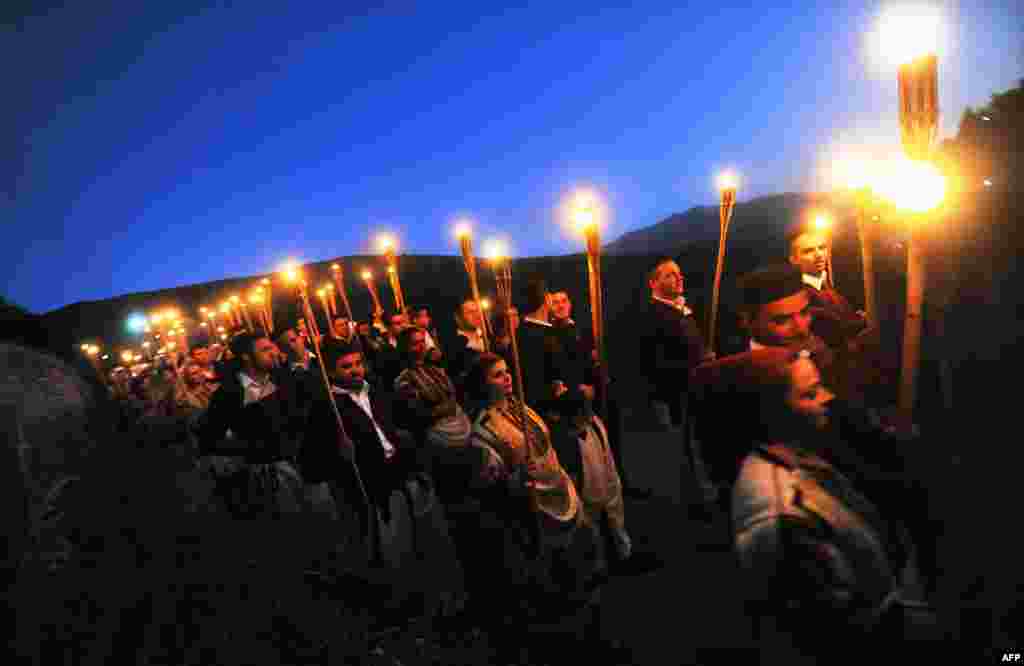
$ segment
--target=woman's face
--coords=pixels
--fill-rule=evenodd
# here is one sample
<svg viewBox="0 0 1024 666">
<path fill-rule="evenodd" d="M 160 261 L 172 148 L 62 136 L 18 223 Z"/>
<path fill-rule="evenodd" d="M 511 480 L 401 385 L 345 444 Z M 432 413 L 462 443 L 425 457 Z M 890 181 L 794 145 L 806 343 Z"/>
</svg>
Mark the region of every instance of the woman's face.
<svg viewBox="0 0 1024 666">
<path fill-rule="evenodd" d="M 203 369 L 199 364 L 191 364 L 186 368 L 185 378 L 190 386 L 198 386 L 204 381 Z"/>
<path fill-rule="evenodd" d="M 501 360 L 494 364 L 489 370 L 487 374 L 487 380 L 488 384 L 500 390 L 502 396 L 509 397 L 512 395 L 512 379 L 505 361 Z"/>
<path fill-rule="evenodd" d="M 814 363 L 809 359 L 800 358 L 792 365 L 790 371 L 790 387 L 786 400 L 787 406 L 795 413 L 803 417 L 813 424 L 818 428 L 824 428 L 828 422 L 827 405 L 835 396 L 822 385 L 820 375 Z"/>
</svg>

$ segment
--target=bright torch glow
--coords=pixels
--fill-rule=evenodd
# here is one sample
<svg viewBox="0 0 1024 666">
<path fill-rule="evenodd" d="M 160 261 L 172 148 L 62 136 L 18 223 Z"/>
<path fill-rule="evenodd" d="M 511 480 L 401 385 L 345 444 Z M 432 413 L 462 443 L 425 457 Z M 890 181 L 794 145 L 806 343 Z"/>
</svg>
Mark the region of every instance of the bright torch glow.
<svg viewBox="0 0 1024 666">
<path fill-rule="evenodd" d="M 230 311 L 231 307 L 230 303 L 229 302 L 225 302 L 223 303 L 222 303 L 220 308 L 222 312 L 226 313 Z"/>
<path fill-rule="evenodd" d="M 489 300 L 485 298 L 486 299 L 481 299 L 480 305 L 482 309 L 486 311 L 490 309 L 490 304 Z"/>
<path fill-rule="evenodd" d="M 396 247 L 396 239 L 392 236 L 387 234 L 383 234 L 378 237 L 378 245 L 381 251 L 394 250 Z"/>
<path fill-rule="evenodd" d="M 816 229 L 820 231 L 829 231 L 833 225 L 833 220 L 828 215 L 819 213 L 814 216 L 813 220 L 813 224 Z"/>
<path fill-rule="evenodd" d="M 132 360 L 134 356 L 132 352 L 130 351 L 124 351 L 122 354 L 122 360 L 127 363 L 132 361 Z"/>
<path fill-rule="evenodd" d="M 255 293 L 249 296 L 249 301 L 251 304 L 256 305 L 262 304 L 263 299 L 260 293 Z"/>
<path fill-rule="evenodd" d="M 339 272 L 341 269 L 340 265 L 336 263 L 335 263 L 331 265 L 331 270 L 334 272 Z"/>
<path fill-rule="evenodd" d="M 486 244 L 485 249 L 484 256 L 492 261 L 498 261 L 502 259 L 506 256 L 506 249 L 504 243 L 498 240 L 491 240 Z"/>
<path fill-rule="evenodd" d="M 368 270 L 364 270 L 361 274 L 362 279 L 366 281 L 370 281 L 373 277 L 372 271 Z"/>
<path fill-rule="evenodd" d="M 456 224 L 454 232 L 457 239 L 460 239 L 471 236 L 472 232 L 472 228 L 468 221 L 461 221 Z"/>
<path fill-rule="evenodd" d="M 326 297 L 326 290 L 322 288 L 316 291 L 317 297 L 318 295 L 321 299 L 322 298 Z"/>
<path fill-rule="evenodd" d="M 80 347 L 81 351 L 86 352 L 88 352 L 90 348 L 90 344 L 82 344 Z"/>
<path fill-rule="evenodd" d="M 921 213 L 935 209 L 941 204 L 945 196 L 946 183 L 945 178 L 933 164 L 902 159 L 891 164 L 885 176 L 878 184 L 879 194 L 898 208 L 906 211 Z"/>
<path fill-rule="evenodd" d="M 299 272 L 297 264 L 293 261 L 289 261 L 283 266 L 282 273 L 285 281 L 290 283 L 295 282 L 299 279 Z"/>
<path fill-rule="evenodd" d="M 911 62 L 920 57 L 936 53 L 940 40 L 940 19 L 936 9 L 925 7 L 892 9 L 881 18 L 878 31 L 879 51 L 887 63 L 894 67 Z"/>
<path fill-rule="evenodd" d="M 738 189 L 739 181 L 738 175 L 732 171 L 725 171 L 718 175 L 716 182 L 717 186 L 720 191 L 727 190 L 734 190 Z"/>
</svg>

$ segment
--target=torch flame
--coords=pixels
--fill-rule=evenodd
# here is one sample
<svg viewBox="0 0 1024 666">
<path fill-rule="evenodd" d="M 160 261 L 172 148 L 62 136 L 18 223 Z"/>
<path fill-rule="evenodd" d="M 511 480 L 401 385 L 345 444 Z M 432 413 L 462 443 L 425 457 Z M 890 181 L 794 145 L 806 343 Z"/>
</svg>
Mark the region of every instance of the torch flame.
<svg viewBox="0 0 1024 666">
<path fill-rule="evenodd" d="M 902 158 L 891 165 L 885 178 L 880 180 L 879 186 L 880 194 L 899 208 L 910 212 L 923 213 L 934 209 L 941 204 L 945 196 L 946 185 L 945 178 L 934 165 Z"/>
<path fill-rule="evenodd" d="M 818 213 L 813 220 L 813 224 L 816 229 L 820 231 L 828 231 L 833 225 L 833 220 L 826 214 Z"/>
<path fill-rule="evenodd" d="M 282 273 L 285 281 L 289 283 L 296 282 L 299 278 L 299 271 L 298 267 L 294 261 L 287 261 L 283 268 Z"/>
<path fill-rule="evenodd" d="M 878 36 L 881 53 L 890 65 L 898 66 L 911 62 L 923 56 L 935 54 L 939 43 L 940 21 L 936 10 L 925 8 L 907 9 L 891 10 L 882 17 L 879 27 Z"/>
<path fill-rule="evenodd" d="M 361 274 L 362 278 L 366 281 L 372 280 L 373 276 L 373 275 L 371 271 L 369 270 L 364 270 Z"/>
<path fill-rule="evenodd" d="M 490 240 L 485 247 L 485 257 L 493 261 L 499 261 L 505 257 L 506 251 L 504 243 L 498 240 Z"/>
<path fill-rule="evenodd" d="M 382 252 L 389 250 L 394 250 L 396 247 L 396 242 L 393 236 L 387 234 L 383 234 L 379 236 L 378 243 L 379 247 Z"/>
<path fill-rule="evenodd" d="M 731 171 L 725 171 L 720 174 L 717 179 L 717 185 L 719 190 L 734 190 L 738 189 L 739 180 L 737 174 Z"/>
<path fill-rule="evenodd" d="M 455 228 L 455 235 L 457 239 L 462 239 L 471 236 L 472 232 L 470 224 L 466 221 L 462 221 L 457 224 Z"/>
</svg>

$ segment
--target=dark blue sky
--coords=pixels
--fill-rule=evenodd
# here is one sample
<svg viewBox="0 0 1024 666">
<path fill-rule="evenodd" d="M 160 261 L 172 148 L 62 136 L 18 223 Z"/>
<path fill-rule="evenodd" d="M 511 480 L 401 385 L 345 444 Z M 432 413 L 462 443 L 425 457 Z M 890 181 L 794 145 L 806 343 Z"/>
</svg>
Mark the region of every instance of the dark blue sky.
<svg viewBox="0 0 1024 666">
<path fill-rule="evenodd" d="M 407 253 L 456 253 L 449 222 L 460 213 L 474 216 L 481 236 L 504 232 L 518 255 L 561 254 L 580 249 L 555 222 L 559 204 L 575 185 L 590 185 L 605 194 L 611 214 L 605 238 L 651 224 L 671 213 L 714 201 L 713 174 L 723 165 L 735 166 L 744 176 L 740 198 L 816 187 L 822 156 L 835 141 L 897 143 L 895 75 L 872 61 L 868 37 L 883 6 L 857 3 L 629 3 L 604 9 L 594 2 L 545 2 L 506 11 L 488 9 L 497 3 L 394 2 L 386 10 L 346 11 L 347 2 L 227 3 L 184 10 L 188 3 L 75 3 L 79 8 L 44 10 L 3 31 L 0 45 L 8 82 L 1 118 L 12 134 L 3 188 L 5 242 L 0 247 L 0 294 L 39 312 L 77 301 L 273 270 L 288 256 L 311 260 L 367 251 L 373 231 L 394 230 Z M 1016 2 L 963 2 L 945 4 L 946 44 L 939 57 L 943 134 L 950 135 L 965 104 L 979 105 L 1024 75 L 1022 17 Z"/>
</svg>

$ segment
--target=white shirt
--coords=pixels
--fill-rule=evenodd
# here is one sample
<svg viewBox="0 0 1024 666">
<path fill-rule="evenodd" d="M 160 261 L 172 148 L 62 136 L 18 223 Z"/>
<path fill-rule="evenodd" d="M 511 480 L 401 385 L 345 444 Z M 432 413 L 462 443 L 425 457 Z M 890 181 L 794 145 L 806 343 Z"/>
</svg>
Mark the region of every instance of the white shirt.
<svg viewBox="0 0 1024 666">
<path fill-rule="evenodd" d="M 293 362 L 291 365 L 293 369 L 298 369 L 309 370 L 312 363 L 316 358 L 314 354 L 307 349 L 304 361 L 300 362 Z"/>
<path fill-rule="evenodd" d="M 374 426 L 384 449 L 386 458 L 390 458 L 394 455 L 396 451 L 395 447 L 391 444 L 378 424 L 373 414 L 369 393 L 369 385 L 364 383 L 362 390 L 357 392 L 332 385 L 332 392 L 347 395 L 359 406 L 370 419 Z"/>
<path fill-rule="evenodd" d="M 437 348 L 437 345 L 430 333 L 430 332 L 425 330 L 425 337 L 426 349 L 428 350 L 432 349 Z"/>
<path fill-rule="evenodd" d="M 238 377 L 243 389 L 243 404 L 246 405 L 256 402 L 274 393 L 277 387 L 270 381 L 269 377 L 263 381 L 258 381 L 249 376 L 244 372 L 239 372 Z"/>
<path fill-rule="evenodd" d="M 668 305 L 682 312 L 686 316 L 692 315 L 692 310 L 687 306 L 685 297 L 681 296 L 674 301 L 662 298 L 656 295 L 652 295 L 653 299 Z"/>
<path fill-rule="evenodd" d="M 803 282 L 808 285 L 821 292 L 825 284 L 827 275 L 827 271 L 822 271 L 821 275 L 818 277 L 808 274 L 802 274 Z"/>
<path fill-rule="evenodd" d="M 467 331 L 460 329 L 456 333 L 467 338 L 468 342 L 467 347 L 474 350 L 482 353 L 485 351 L 483 341 L 482 332 L 479 328 L 474 331 Z"/>
</svg>

